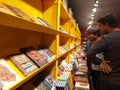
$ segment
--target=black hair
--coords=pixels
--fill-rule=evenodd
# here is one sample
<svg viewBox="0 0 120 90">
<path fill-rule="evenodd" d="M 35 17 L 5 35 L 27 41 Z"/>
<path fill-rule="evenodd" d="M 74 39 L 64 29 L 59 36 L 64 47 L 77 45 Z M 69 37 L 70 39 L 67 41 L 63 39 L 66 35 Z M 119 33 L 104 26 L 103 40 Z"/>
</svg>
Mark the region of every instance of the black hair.
<svg viewBox="0 0 120 90">
<path fill-rule="evenodd" d="M 107 24 L 112 28 L 118 27 L 118 24 L 117 19 L 115 15 L 111 13 L 109 13 L 105 15 L 100 18 L 99 18 L 97 22 L 103 24 L 103 25 Z"/>
<path fill-rule="evenodd" d="M 96 24 L 95 26 L 91 26 L 87 31 L 87 35 L 90 34 L 98 35 L 100 38 L 100 30 L 98 26 Z"/>
</svg>

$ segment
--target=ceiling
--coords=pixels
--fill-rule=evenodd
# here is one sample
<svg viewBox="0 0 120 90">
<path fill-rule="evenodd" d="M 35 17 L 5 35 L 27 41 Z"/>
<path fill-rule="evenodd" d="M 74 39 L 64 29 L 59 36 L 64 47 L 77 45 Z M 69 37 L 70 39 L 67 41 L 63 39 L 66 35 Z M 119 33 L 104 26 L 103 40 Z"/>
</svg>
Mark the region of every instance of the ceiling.
<svg viewBox="0 0 120 90">
<path fill-rule="evenodd" d="M 92 14 L 93 4 L 97 1 L 95 0 L 68 0 L 68 6 L 72 8 L 73 13 L 73 17 L 77 20 L 76 21 L 78 24 L 81 30 L 81 31 L 89 26 L 89 24 L 87 24 L 91 21 L 90 16 L 91 12 Z M 97 10 L 95 13 L 95 15 L 93 21 L 96 21 L 98 18 L 107 13 L 114 13 L 118 16 L 120 16 L 120 0 L 97 0 L 99 1 L 98 5 Z"/>
</svg>

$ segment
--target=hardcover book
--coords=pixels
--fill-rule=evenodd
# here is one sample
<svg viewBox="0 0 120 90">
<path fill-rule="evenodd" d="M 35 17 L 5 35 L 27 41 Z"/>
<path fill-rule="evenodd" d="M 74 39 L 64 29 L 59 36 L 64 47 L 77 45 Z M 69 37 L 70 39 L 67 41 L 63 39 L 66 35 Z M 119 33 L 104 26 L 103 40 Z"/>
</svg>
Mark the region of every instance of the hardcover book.
<svg viewBox="0 0 120 90">
<path fill-rule="evenodd" d="M 0 59 L 0 90 L 9 90 L 7 89 L 13 86 L 18 82 L 22 80 L 22 79 L 12 68 L 6 61 L 5 59 Z"/>
<path fill-rule="evenodd" d="M 30 59 L 34 61 L 34 63 L 40 67 L 41 67 L 49 62 L 46 60 L 48 59 L 44 58 L 44 56 L 37 51 L 34 47 L 30 46 L 31 47 L 24 47 L 20 49 L 20 51 L 25 53 Z"/>
<path fill-rule="evenodd" d="M 19 70 L 26 76 L 30 74 L 39 68 L 32 62 L 34 61 L 32 61 L 24 54 L 19 54 L 17 55 L 10 56 L 11 61 L 12 61 Z"/>
</svg>

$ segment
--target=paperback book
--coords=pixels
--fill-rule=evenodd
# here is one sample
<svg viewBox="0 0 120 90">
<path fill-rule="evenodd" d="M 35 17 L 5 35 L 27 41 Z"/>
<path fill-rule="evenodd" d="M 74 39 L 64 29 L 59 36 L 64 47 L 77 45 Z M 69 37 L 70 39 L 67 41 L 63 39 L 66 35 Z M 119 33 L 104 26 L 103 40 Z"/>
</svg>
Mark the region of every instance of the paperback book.
<svg viewBox="0 0 120 90">
<path fill-rule="evenodd" d="M 19 70 L 26 76 L 30 74 L 39 68 L 32 62 L 34 61 L 32 61 L 24 54 L 19 54 L 17 55 L 10 56 L 11 61 L 12 61 Z"/>
<path fill-rule="evenodd" d="M 19 50 L 24 53 L 32 60 L 33 60 L 34 63 L 40 67 L 41 67 L 49 62 L 47 61 L 46 57 L 45 59 L 43 55 L 38 52 L 39 51 L 35 49 L 35 48 L 31 46 L 29 47 L 24 47 Z"/>
<path fill-rule="evenodd" d="M 16 15 L 14 13 L 9 10 L 10 9 L 6 7 L 8 6 L 3 5 L 5 4 L 0 2 L 0 11 L 1 11 L 8 14 L 12 15 Z"/>
<path fill-rule="evenodd" d="M 54 78 L 50 75 L 47 75 L 47 77 L 44 73 L 43 75 L 36 78 L 32 81 L 33 84 L 36 88 L 36 90 L 57 90 L 55 88 L 55 84 L 56 82 Z"/>
<path fill-rule="evenodd" d="M 89 90 L 89 84 L 85 82 L 75 82 L 75 90 L 79 89 L 78 90 L 80 89 L 81 90 Z"/>
<path fill-rule="evenodd" d="M 46 48 L 47 49 L 41 49 L 37 51 L 44 56 L 44 59 L 45 57 L 48 61 L 49 63 L 51 61 L 56 57 L 54 53 L 50 50 Z"/>
<path fill-rule="evenodd" d="M 41 18 L 39 17 L 37 17 L 37 20 L 43 25 L 50 28 L 53 28 L 50 24 Z"/>
<path fill-rule="evenodd" d="M 11 87 L 15 85 L 17 83 L 23 79 L 14 71 L 14 70 L 6 61 L 6 60 L 2 58 L 1 60 L 0 58 L 0 90 L 7 90 Z"/>
</svg>

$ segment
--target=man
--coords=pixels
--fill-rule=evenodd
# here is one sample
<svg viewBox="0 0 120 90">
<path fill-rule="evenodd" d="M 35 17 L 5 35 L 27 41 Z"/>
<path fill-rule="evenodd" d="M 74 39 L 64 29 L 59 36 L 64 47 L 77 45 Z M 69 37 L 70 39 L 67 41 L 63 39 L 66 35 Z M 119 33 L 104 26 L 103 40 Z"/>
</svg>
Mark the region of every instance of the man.
<svg viewBox="0 0 120 90">
<path fill-rule="evenodd" d="M 103 71 L 101 75 L 101 87 L 102 89 L 100 90 L 120 90 L 120 39 L 119 41 L 120 37 L 120 28 L 119 30 L 117 20 L 115 16 L 116 15 L 110 14 L 106 14 L 106 15 L 102 17 L 97 21 L 99 25 L 100 29 L 100 32 L 103 34 L 108 34 L 104 36 L 103 36 L 100 41 L 91 48 L 90 48 L 86 54 L 87 58 L 93 62 L 93 63 L 101 65 L 102 71 Z M 102 59 L 96 57 L 96 53 L 97 54 L 101 52 L 103 52 L 104 58 L 104 60 L 100 60 Z"/>
<path fill-rule="evenodd" d="M 91 86 L 90 85 L 90 90 L 93 90 L 94 87 L 94 90 L 101 90 L 100 87 L 101 89 L 100 82 L 100 74 L 101 70 L 100 65 L 96 65 L 90 62 L 90 60 L 87 60 L 88 70 L 88 76 L 89 74 L 88 78 L 90 81 L 89 82 Z M 87 35 L 88 41 L 86 41 L 90 43 L 87 44 L 88 48 L 87 47 L 88 50 L 96 44 L 100 39 L 100 31 L 98 25 L 94 25 L 90 27 L 87 31 Z M 103 54 L 101 53 L 96 55 L 98 58 L 103 58 Z"/>
</svg>

